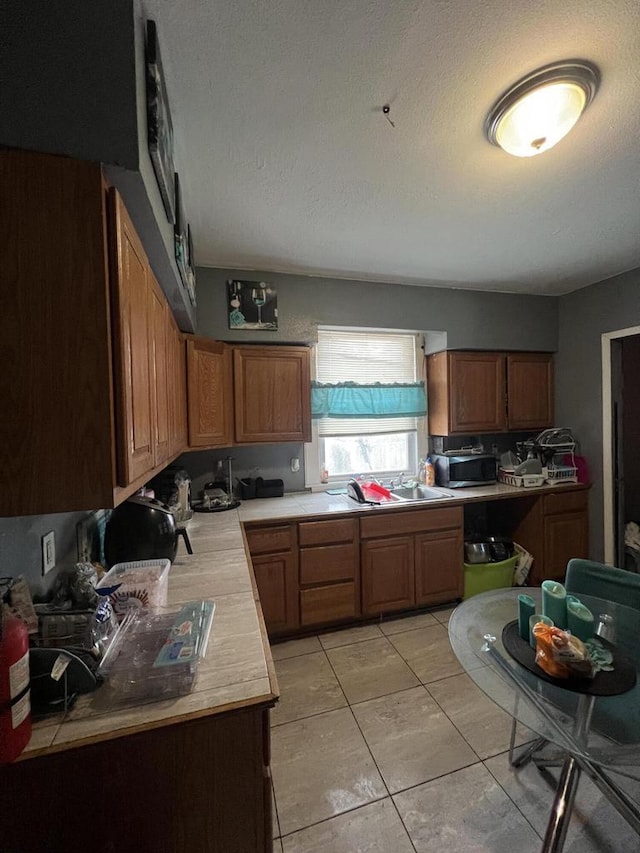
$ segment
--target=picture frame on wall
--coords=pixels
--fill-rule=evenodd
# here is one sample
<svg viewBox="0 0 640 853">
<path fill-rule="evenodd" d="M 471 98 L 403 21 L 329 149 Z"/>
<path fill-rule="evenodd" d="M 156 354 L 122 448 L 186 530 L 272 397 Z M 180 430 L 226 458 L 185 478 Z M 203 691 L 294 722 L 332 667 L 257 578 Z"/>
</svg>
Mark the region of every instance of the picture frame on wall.
<svg viewBox="0 0 640 853">
<path fill-rule="evenodd" d="M 175 224 L 175 199 L 173 130 L 159 48 L 155 21 L 149 20 L 146 23 L 146 79 L 148 148 L 164 208 L 169 222 Z"/>
<path fill-rule="evenodd" d="M 188 227 L 182 203 L 179 175 L 175 172 L 174 179 L 175 213 L 174 232 L 174 252 L 177 266 L 183 286 L 188 290 L 188 254 L 189 250 L 188 243 Z"/>
<path fill-rule="evenodd" d="M 277 290 L 270 282 L 239 280 L 227 280 L 228 296 L 228 312 L 229 328 L 236 330 L 247 330 L 276 331 L 278 327 L 278 313 Z"/>
</svg>

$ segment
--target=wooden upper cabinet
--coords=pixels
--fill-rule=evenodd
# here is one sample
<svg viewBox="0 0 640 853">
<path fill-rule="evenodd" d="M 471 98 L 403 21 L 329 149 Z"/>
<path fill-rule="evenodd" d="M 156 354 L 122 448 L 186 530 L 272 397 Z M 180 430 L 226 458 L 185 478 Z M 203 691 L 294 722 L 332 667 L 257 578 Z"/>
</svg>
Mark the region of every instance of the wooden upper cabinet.
<svg viewBox="0 0 640 853">
<path fill-rule="evenodd" d="M 169 320 L 170 310 L 162 292 L 155 279 L 151 276 L 152 335 L 153 347 L 153 382 L 155 406 L 155 465 L 160 464 L 169 458 L 172 448 L 170 402 L 171 384 L 169 370 L 172 365 L 171 352 L 171 328 Z"/>
<path fill-rule="evenodd" d="M 187 388 L 186 369 L 186 349 L 184 337 L 178 328 L 170 312 L 169 318 L 170 323 L 171 357 L 169 371 L 169 395 L 172 445 L 171 456 L 183 451 L 187 447 L 188 441 Z"/>
<path fill-rule="evenodd" d="M 111 232 L 115 250 L 113 254 L 114 348 L 116 391 L 116 420 L 121 440 L 118 446 L 118 484 L 125 487 L 155 466 L 155 425 L 154 408 L 155 402 L 154 357 L 154 306 L 148 261 L 123 203 L 115 190 L 110 191 Z"/>
<path fill-rule="evenodd" d="M 311 438 L 310 394 L 310 353 L 308 347 L 276 346 L 234 346 L 235 434 L 236 443 L 270 443 L 278 441 L 309 442 Z"/>
<path fill-rule="evenodd" d="M 434 435 L 467 434 L 482 432 L 498 432 L 506 429 L 505 355 L 499 353 L 446 351 L 429 356 L 427 360 L 429 432 Z"/>
<path fill-rule="evenodd" d="M 0 213 L 5 241 L 0 323 L 5 369 L 0 380 L 0 397 L 12 418 L 4 418 L 0 430 L 0 516 L 54 513 L 113 507 L 150 479 L 165 463 L 184 449 L 171 434 L 169 352 L 165 349 L 171 319 L 163 295 L 152 281 L 147 257 L 118 194 L 106 187 L 100 164 L 34 152 L 7 149 L 0 151 L 0 181 L 3 197 Z"/>
<path fill-rule="evenodd" d="M 513 430 L 539 429 L 552 426 L 554 422 L 554 409 L 553 356 L 549 353 L 509 353 L 507 357 L 508 419 L 509 428 Z"/>
<path fill-rule="evenodd" d="M 553 424 L 553 356 L 548 353 L 513 353 L 444 351 L 427 357 L 429 429 L 432 435 L 492 433 L 510 430 L 529 430 L 545 428 Z"/>
<path fill-rule="evenodd" d="M 217 341 L 191 336 L 187 336 L 188 428 L 188 447 L 230 447 L 233 443 L 233 397 L 231 349 L 228 345 Z"/>
</svg>

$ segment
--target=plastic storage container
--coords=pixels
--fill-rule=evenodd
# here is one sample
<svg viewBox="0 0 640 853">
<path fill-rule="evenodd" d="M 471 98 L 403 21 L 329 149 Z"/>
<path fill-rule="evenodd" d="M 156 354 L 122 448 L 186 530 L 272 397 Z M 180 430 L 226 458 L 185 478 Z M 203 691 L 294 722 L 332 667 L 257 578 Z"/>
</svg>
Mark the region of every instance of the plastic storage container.
<svg viewBox="0 0 640 853">
<path fill-rule="evenodd" d="M 151 611 L 133 609 L 128 612 L 101 663 L 99 673 L 106 679 L 105 704 L 110 705 L 170 698 L 188 693 L 192 690 L 200 660 L 205 656 L 215 609 L 215 601 L 199 600 L 181 605 L 178 609 Z"/>
<path fill-rule="evenodd" d="M 168 576 L 171 562 L 167 559 L 121 562 L 113 566 L 96 587 L 97 591 L 103 595 L 108 594 L 116 614 L 120 620 L 129 609 L 153 609 L 165 606 L 167 601 Z"/>
<path fill-rule="evenodd" d="M 505 561 L 476 564 L 464 563 L 464 599 L 489 590 L 509 587 L 513 585 L 514 570 L 519 556 L 515 555 Z"/>
</svg>

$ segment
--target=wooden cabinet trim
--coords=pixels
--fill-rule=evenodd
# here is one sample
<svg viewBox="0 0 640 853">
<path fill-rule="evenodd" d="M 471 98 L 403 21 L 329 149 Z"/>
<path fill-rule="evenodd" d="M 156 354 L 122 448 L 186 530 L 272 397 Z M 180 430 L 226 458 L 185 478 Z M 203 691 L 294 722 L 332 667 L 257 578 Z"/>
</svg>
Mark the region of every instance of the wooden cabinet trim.
<svg viewBox="0 0 640 853">
<path fill-rule="evenodd" d="M 246 536 L 251 554 L 262 554 L 272 552 L 285 551 L 289 551 L 295 548 L 297 544 L 295 525 L 291 524 L 286 524 L 282 525 L 266 526 L 255 528 L 246 528 Z"/>
<path fill-rule="evenodd" d="M 356 541 L 358 534 L 358 524 L 356 518 L 345 518 L 343 519 L 319 520 L 299 523 L 299 543 L 301 547 L 325 544 Z"/>
<path fill-rule="evenodd" d="M 543 507 L 545 515 L 559 513 L 577 511 L 586 511 L 588 504 L 588 494 L 586 490 L 580 490 L 551 494 L 545 494 L 543 498 Z"/>
<path fill-rule="evenodd" d="M 355 579 L 358 573 L 358 565 L 359 551 L 357 542 L 327 545 L 304 548 L 300 549 L 300 585 L 316 584 L 334 581 Z"/>
<path fill-rule="evenodd" d="M 300 623 L 302 627 L 352 619 L 358 615 L 357 588 L 353 581 L 320 587 L 311 587 L 300 591 Z"/>
<path fill-rule="evenodd" d="M 463 510 L 461 504 L 453 507 L 449 506 L 436 507 L 412 511 L 404 510 L 393 513 L 379 514 L 360 519 L 360 535 L 362 539 L 377 538 L 402 534 L 425 532 L 433 530 L 453 528 L 461 526 L 463 522 Z"/>
</svg>

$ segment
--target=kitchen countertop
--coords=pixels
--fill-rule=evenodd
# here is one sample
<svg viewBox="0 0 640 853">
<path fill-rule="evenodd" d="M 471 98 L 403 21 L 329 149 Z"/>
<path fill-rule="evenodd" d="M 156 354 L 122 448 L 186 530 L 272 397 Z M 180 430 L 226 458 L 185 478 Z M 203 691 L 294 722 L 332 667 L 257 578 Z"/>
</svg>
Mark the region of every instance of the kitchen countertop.
<svg viewBox="0 0 640 853">
<path fill-rule="evenodd" d="M 242 524 L 265 523 L 323 515 L 402 511 L 411 509 L 531 496 L 589 486 L 570 484 L 523 489 L 500 484 L 490 486 L 451 490 L 442 488 L 443 499 L 416 503 L 397 503 L 380 506 L 360 505 L 345 495 L 330 495 L 325 492 L 290 493 L 281 498 L 259 499 L 243 502 L 239 508 L 220 513 L 196 513 L 187 527 L 195 554 L 187 555 L 181 540 L 177 557 L 169 573 L 168 605 L 173 607 L 194 599 L 206 598 L 215 600 L 216 610 L 206 657 L 200 663 L 193 691 L 186 696 L 113 710 L 101 704 L 101 690 L 80 697 L 70 712 L 35 722 L 31 740 L 21 759 L 29 758 L 247 706 L 273 704 L 279 694 L 265 628 L 257 603 L 257 595 L 244 546 Z"/>
</svg>

